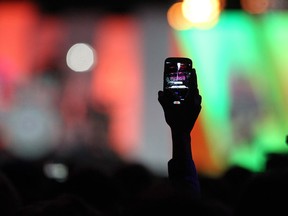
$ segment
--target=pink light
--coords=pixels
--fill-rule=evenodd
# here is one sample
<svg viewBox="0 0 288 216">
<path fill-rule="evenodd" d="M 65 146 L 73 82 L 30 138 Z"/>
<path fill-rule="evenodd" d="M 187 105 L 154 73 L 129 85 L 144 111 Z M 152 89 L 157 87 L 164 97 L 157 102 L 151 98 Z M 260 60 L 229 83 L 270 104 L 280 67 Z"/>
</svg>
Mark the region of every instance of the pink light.
<svg viewBox="0 0 288 216">
<path fill-rule="evenodd" d="M 24 79 L 25 75 L 26 74 L 32 71 L 33 55 L 34 55 L 33 51 L 35 47 L 34 32 L 37 25 L 38 16 L 38 12 L 36 7 L 32 3 L 25 2 L 21 3 L 4 3 L 0 4 L 0 30 L 1 34 L 0 47 L 0 59 L 5 59 L 9 61 L 15 68 L 13 72 L 18 81 Z"/>
<path fill-rule="evenodd" d="M 104 18 L 99 22 L 98 30 L 95 34 L 95 46 L 98 57 L 98 62 L 94 72 L 93 87 L 93 93 L 96 101 L 107 106 L 111 115 L 110 140 L 113 148 L 120 154 L 124 156 L 134 149 L 139 142 L 139 136 L 141 124 L 140 119 L 142 104 L 142 72 L 141 61 L 140 32 L 137 23 L 130 17 L 114 16 Z"/>
</svg>

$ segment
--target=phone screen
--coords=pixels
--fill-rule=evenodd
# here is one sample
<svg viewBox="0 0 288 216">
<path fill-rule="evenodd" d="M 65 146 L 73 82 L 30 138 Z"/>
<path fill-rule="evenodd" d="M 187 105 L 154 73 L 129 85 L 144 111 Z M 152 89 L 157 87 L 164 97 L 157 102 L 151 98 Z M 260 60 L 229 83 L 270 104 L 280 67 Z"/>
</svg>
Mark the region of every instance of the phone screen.
<svg viewBox="0 0 288 216">
<path fill-rule="evenodd" d="M 184 100 L 188 92 L 190 84 L 190 80 L 192 71 L 192 60 L 188 58 L 179 58 L 181 57 L 174 58 L 170 57 L 165 60 L 164 71 L 164 91 L 170 91 L 173 95 L 175 98 L 175 102 L 173 103 L 179 103 Z"/>
</svg>

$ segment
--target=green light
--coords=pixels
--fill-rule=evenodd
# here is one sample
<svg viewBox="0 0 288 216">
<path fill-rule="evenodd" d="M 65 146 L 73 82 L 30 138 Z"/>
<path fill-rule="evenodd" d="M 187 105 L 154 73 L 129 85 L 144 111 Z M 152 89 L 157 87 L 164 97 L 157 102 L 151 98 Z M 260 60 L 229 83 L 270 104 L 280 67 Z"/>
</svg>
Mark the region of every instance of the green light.
<svg viewBox="0 0 288 216">
<path fill-rule="evenodd" d="M 225 168 L 236 164 L 250 169 L 254 171 L 264 170 L 266 159 L 266 154 L 270 152 L 288 152 L 285 143 L 285 130 L 288 134 L 288 114 L 285 109 L 288 104 L 287 96 L 288 88 L 285 84 L 288 80 L 288 58 L 286 52 L 288 48 L 288 28 L 284 28 L 288 21 L 288 14 L 269 14 L 258 17 L 240 11 L 236 12 L 226 12 L 221 15 L 219 22 L 214 28 L 206 30 L 194 29 L 182 31 L 175 31 L 175 36 L 183 54 L 192 58 L 198 77 L 199 88 L 203 98 L 203 109 L 202 114 L 205 131 L 214 162 L 221 165 Z"/>
</svg>

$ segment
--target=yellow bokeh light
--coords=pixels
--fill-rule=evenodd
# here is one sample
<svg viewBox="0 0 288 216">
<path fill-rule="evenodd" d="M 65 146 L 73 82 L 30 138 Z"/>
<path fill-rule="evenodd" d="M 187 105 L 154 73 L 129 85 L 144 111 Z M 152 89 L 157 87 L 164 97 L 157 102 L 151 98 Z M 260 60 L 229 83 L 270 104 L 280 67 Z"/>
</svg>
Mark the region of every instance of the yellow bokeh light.
<svg viewBox="0 0 288 216">
<path fill-rule="evenodd" d="M 192 27 L 193 26 L 191 22 L 184 17 L 182 11 L 182 2 L 176 2 L 178 3 L 174 3 L 169 9 L 167 13 L 167 17 L 168 23 L 173 29 L 178 30 L 186 30 Z"/>
<path fill-rule="evenodd" d="M 220 6 L 221 6 L 219 0 L 184 0 L 182 6 L 182 10 L 184 17 L 190 21 L 192 23 L 196 25 L 202 25 L 202 24 L 206 25 L 209 23 L 215 23 L 215 20 L 217 20 L 219 16 L 221 11 Z"/>
</svg>

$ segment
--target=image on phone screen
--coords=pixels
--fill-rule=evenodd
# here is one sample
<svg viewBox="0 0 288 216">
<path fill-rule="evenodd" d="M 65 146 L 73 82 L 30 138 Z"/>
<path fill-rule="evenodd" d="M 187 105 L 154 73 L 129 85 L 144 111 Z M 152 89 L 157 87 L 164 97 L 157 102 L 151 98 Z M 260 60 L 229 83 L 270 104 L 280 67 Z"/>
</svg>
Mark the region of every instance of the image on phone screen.
<svg viewBox="0 0 288 216">
<path fill-rule="evenodd" d="M 164 91 L 170 91 L 173 95 L 175 97 L 175 101 L 183 101 L 188 93 L 191 75 L 192 69 L 192 62 L 190 59 L 184 58 L 168 58 L 165 60 L 164 79 Z"/>
</svg>

